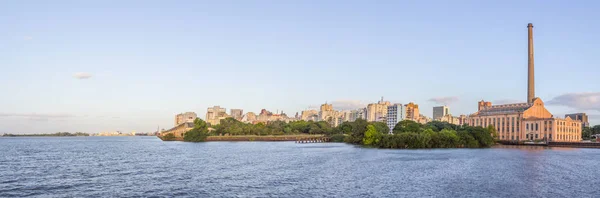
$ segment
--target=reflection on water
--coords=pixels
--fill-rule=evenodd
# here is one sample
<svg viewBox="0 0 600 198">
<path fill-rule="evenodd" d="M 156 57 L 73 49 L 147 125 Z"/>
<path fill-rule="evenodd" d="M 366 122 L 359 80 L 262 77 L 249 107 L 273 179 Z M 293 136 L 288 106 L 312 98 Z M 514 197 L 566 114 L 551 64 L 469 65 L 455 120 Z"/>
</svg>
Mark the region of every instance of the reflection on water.
<svg viewBox="0 0 600 198">
<path fill-rule="evenodd" d="M 192 197 L 382 197 L 598 197 L 599 193 L 595 190 L 600 182 L 594 174 L 600 161 L 600 149 L 581 149 L 528 146 L 496 146 L 490 149 L 435 149 L 411 150 L 370 149 L 339 143 L 296 144 L 292 142 L 215 142 L 201 143 L 163 142 L 153 137 L 68 137 L 64 138 L 0 138 L 0 197 L 15 197 L 48 195 L 62 197 L 187 196 Z"/>
<path fill-rule="evenodd" d="M 573 150 L 578 150 L 578 148 L 558 147 L 539 146 L 525 145 L 496 145 L 492 147 L 494 148 L 501 149 L 517 149 L 525 151 L 534 151 L 553 150 L 566 150 L 564 151 Z"/>
</svg>

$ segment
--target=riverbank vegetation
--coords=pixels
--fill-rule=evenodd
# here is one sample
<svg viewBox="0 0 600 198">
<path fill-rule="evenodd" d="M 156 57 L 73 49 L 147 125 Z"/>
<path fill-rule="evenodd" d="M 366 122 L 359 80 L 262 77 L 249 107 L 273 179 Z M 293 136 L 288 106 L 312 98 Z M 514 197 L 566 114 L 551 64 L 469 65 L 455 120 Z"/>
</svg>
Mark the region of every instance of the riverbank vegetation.
<svg viewBox="0 0 600 198">
<path fill-rule="evenodd" d="M 4 134 L 3 137 L 33 137 L 42 136 L 46 137 L 50 136 L 57 137 L 78 136 L 89 136 L 89 134 L 88 133 L 78 132 L 73 133 L 67 132 L 56 132 L 58 133 L 46 134 Z"/>
<path fill-rule="evenodd" d="M 255 124 L 244 123 L 232 118 L 227 118 L 220 121 L 220 124 L 212 126 L 213 130 L 209 131 L 207 123 L 201 119 L 196 119 L 194 128 L 184 134 L 183 140 L 190 142 L 199 142 L 206 141 L 208 137 L 218 137 L 229 136 L 233 137 L 248 136 L 272 136 L 295 135 L 324 135 L 329 137 L 332 142 L 343 142 L 354 144 L 380 148 L 474 148 L 489 147 L 495 143 L 496 132 L 493 127 L 487 128 L 463 126 L 459 126 L 443 122 L 436 121 L 425 124 L 420 124 L 413 121 L 405 120 L 398 123 L 393 129 L 391 134 L 386 124 L 381 122 L 367 122 L 366 120 L 358 119 L 352 122 L 345 122 L 336 127 L 331 127 L 329 123 L 324 121 L 317 122 L 309 121 L 297 121 L 286 123 L 282 121 L 275 121 L 265 124 L 261 123 Z"/>
<path fill-rule="evenodd" d="M 490 147 L 495 143 L 494 139 L 496 132 L 493 127 L 484 128 L 480 127 L 459 126 L 443 122 L 436 121 L 425 124 L 421 124 L 408 120 L 401 121 L 394 127 L 391 134 L 386 133 L 389 129 L 382 132 L 376 127 L 377 123 L 369 123 L 363 120 L 358 120 L 354 122 L 347 122 L 341 125 L 344 133 L 348 134 L 344 141 L 348 143 L 362 145 L 379 148 L 408 148 L 412 149 L 425 148 L 479 148 Z"/>
</svg>

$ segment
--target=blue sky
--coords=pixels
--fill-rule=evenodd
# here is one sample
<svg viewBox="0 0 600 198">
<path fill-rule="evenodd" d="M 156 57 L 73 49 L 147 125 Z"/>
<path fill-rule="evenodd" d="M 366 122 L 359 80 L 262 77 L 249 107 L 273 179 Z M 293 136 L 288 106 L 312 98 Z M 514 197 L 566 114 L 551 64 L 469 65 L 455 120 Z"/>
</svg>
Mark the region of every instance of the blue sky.
<svg viewBox="0 0 600 198">
<path fill-rule="evenodd" d="M 430 116 L 437 101 L 446 101 L 454 115 L 474 113 L 477 107 L 476 102 L 482 99 L 496 103 L 526 100 L 527 23 L 534 23 L 536 82 L 536 95 L 548 103 L 547 107 L 555 116 L 562 117 L 565 113 L 586 112 L 592 119 L 592 124 L 600 124 L 600 69 L 598 62 L 600 3 L 595 1 L 282 1 L 23 1 L 2 1 L 0 8 L 0 90 L 0 133 L 47 133 L 59 131 L 147 131 L 172 127 L 174 113 L 195 111 L 203 118 L 207 107 L 216 105 L 256 112 L 263 108 L 273 111 L 282 110 L 290 115 L 329 100 L 339 107 L 356 107 L 377 101 L 382 96 L 393 102 L 419 104 L 424 115 Z"/>
</svg>

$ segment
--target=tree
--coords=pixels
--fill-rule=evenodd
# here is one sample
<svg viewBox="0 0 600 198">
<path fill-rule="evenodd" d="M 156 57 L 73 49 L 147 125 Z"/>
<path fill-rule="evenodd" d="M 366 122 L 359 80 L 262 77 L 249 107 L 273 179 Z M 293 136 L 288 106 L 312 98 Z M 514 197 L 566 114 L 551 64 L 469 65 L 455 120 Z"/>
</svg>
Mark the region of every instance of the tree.
<svg viewBox="0 0 600 198">
<path fill-rule="evenodd" d="M 381 138 L 381 135 L 373 125 L 369 124 L 367 127 L 367 129 L 364 134 L 363 143 L 365 145 L 374 145 L 378 144 Z"/>
<path fill-rule="evenodd" d="M 499 135 L 498 134 L 495 127 L 493 125 L 489 125 L 486 129 L 491 135 L 494 141 L 498 140 Z"/>
<path fill-rule="evenodd" d="M 206 122 L 201 119 L 197 118 L 194 122 L 194 128 L 184 134 L 184 141 L 189 142 L 201 142 L 205 141 L 205 140 L 208 135 L 208 126 Z"/>
<path fill-rule="evenodd" d="M 371 124 L 375 127 L 377 131 L 383 134 L 388 134 L 389 132 L 389 127 L 385 124 L 387 123 L 379 122 L 372 122 Z"/>
<path fill-rule="evenodd" d="M 592 135 L 596 134 L 600 134 L 600 125 L 596 125 L 591 128 L 592 134 Z"/>
<path fill-rule="evenodd" d="M 588 127 L 583 127 L 582 130 L 582 139 L 587 140 L 588 140 L 591 138 L 592 132 L 593 134 L 592 128 Z"/>
<path fill-rule="evenodd" d="M 411 132 L 419 133 L 421 130 L 422 125 L 414 121 L 410 120 L 403 120 L 399 122 L 398 122 L 393 129 L 393 133 L 396 134 L 396 133 Z"/>
</svg>

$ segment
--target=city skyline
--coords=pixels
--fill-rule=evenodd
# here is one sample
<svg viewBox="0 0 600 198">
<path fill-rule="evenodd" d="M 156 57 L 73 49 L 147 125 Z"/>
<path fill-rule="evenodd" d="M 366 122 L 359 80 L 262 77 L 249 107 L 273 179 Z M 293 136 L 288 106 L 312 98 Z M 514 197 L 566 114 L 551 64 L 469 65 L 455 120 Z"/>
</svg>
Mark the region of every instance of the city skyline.
<svg viewBox="0 0 600 198">
<path fill-rule="evenodd" d="M 528 23 L 535 23 L 536 96 L 544 99 L 547 109 L 557 117 L 572 113 L 588 113 L 590 125 L 600 124 L 600 91 L 595 85 L 600 84 L 600 79 L 594 77 L 600 72 L 596 66 L 599 41 L 595 37 L 600 31 L 591 18 L 597 18 L 599 14 L 594 12 L 599 3 L 591 1 L 581 5 L 565 2 L 483 2 L 458 4 L 439 1 L 433 6 L 419 1 L 408 4 L 390 1 L 387 5 L 356 2 L 322 2 L 318 8 L 307 2 L 292 5 L 284 3 L 236 5 L 224 3 L 197 4 L 191 1 L 178 5 L 164 6 L 155 2 L 145 2 L 145 6 L 137 7 L 134 1 L 119 4 L 121 8 L 115 8 L 111 2 L 58 2 L 34 4 L 16 1 L 7 3 L 0 11 L 10 17 L 0 17 L 0 23 L 9 24 L 0 31 L 0 64 L 6 72 L 0 73 L 0 90 L 9 96 L 0 98 L 0 133 L 50 133 L 58 131 L 81 131 L 93 133 L 110 130 L 133 131 L 153 131 L 158 126 L 172 126 L 174 114 L 191 111 L 203 118 L 208 107 L 216 106 L 258 113 L 261 109 L 285 111 L 289 116 L 313 106 L 316 110 L 325 100 L 340 110 L 353 109 L 376 103 L 382 95 L 393 104 L 414 102 L 419 105 L 421 114 L 431 117 L 433 106 L 449 106 L 453 116 L 477 112 L 476 101 L 484 100 L 499 104 L 525 102 L 527 35 L 524 31 Z"/>
</svg>

